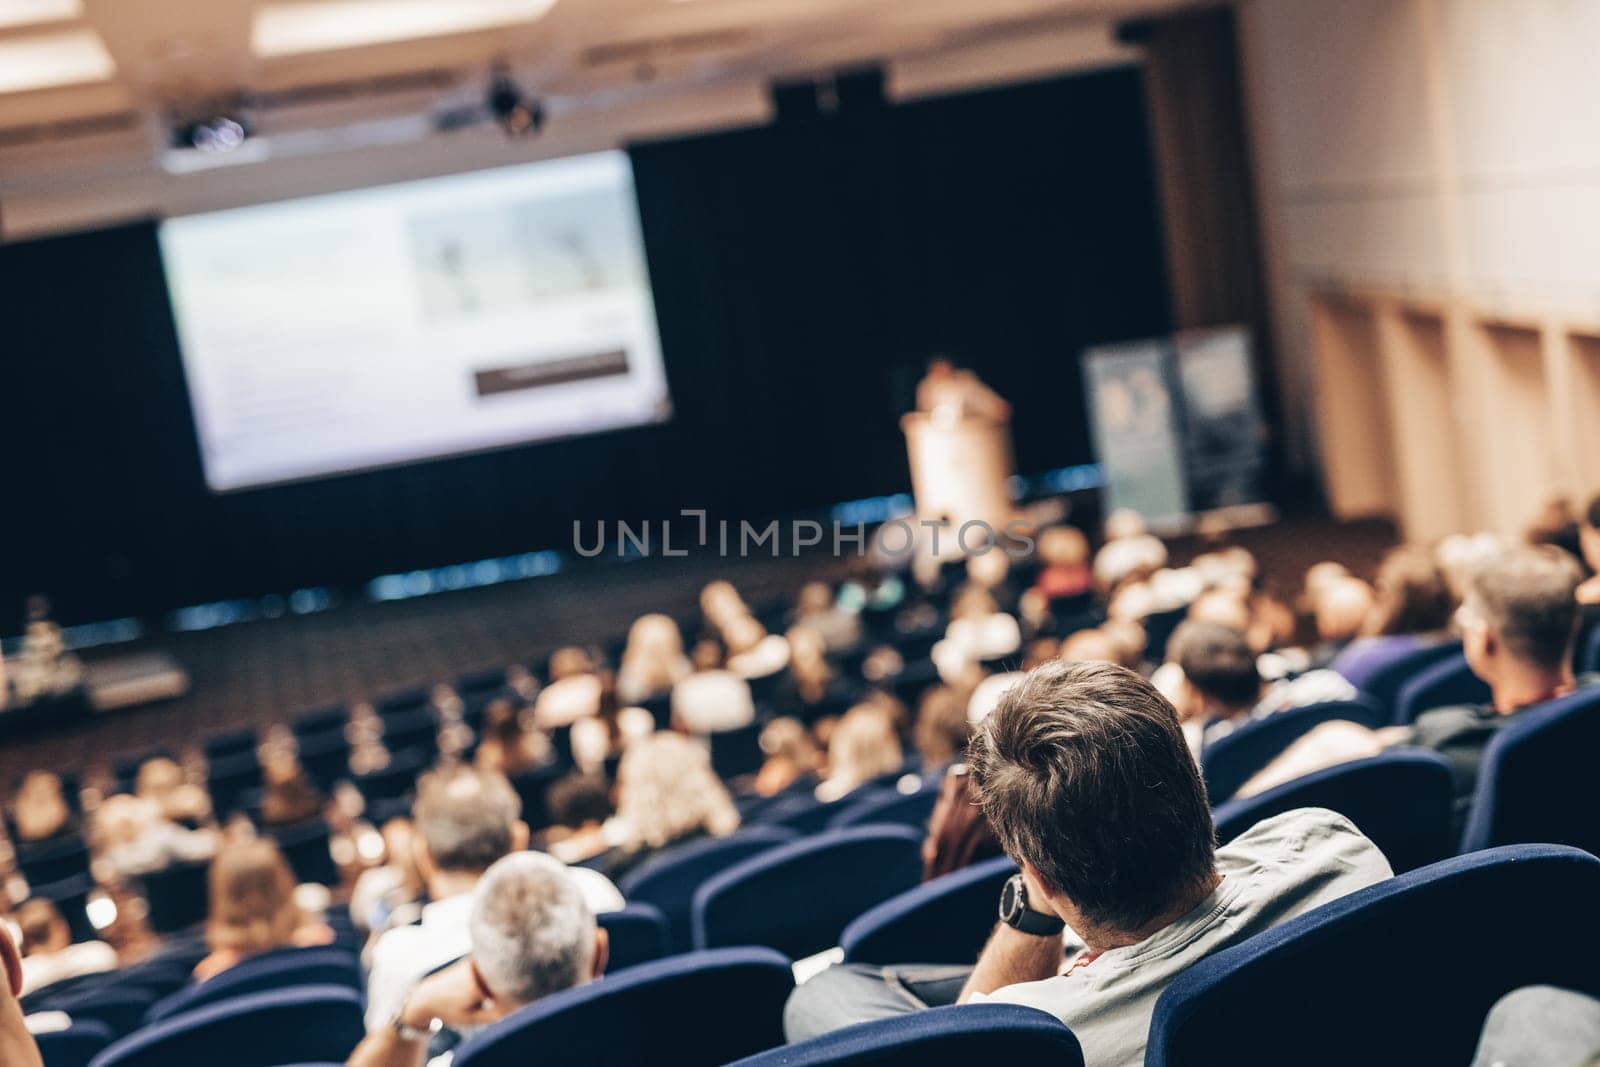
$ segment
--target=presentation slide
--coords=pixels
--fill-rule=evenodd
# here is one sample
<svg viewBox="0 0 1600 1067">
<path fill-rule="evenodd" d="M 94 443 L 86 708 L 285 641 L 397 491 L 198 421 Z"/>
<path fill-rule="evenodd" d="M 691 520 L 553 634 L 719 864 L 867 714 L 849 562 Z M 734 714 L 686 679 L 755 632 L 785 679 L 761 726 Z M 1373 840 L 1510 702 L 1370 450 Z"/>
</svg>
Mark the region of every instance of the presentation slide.
<svg viewBox="0 0 1600 1067">
<path fill-rule="evenodd" d="M 671 413 L 629 159 L 621 150 L 174 219 L 161 224 L 160 240 L 207 484 L 222 492 L 665 421 Z"/>
</svg>

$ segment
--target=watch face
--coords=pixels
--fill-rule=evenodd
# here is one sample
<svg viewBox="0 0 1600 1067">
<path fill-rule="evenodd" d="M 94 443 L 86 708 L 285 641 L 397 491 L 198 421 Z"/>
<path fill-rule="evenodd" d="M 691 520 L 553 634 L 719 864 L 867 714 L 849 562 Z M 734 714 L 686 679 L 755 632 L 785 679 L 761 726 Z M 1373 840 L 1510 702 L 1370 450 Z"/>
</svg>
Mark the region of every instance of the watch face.
<svg viewBox="0 0 1600 1067">
<path fill-rule="evenodd" d="M 1011 924 L 1021 913 L 1025 906 L 1020 877 L 1014 875 L 1005 882 L 1001 896 L 999 912 L 1001 920 Z"/>
</svg>

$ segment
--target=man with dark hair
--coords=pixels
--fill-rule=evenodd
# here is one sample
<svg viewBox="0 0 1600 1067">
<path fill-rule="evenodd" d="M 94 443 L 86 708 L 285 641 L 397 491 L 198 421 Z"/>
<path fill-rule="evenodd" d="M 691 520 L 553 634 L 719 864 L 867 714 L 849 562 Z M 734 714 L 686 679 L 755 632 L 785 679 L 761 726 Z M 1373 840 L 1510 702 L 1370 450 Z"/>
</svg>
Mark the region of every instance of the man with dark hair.
<svg viewBox="0 0 1600 1067">
<path fill-rule="evenodd" d="M 1459 808 L 1464 809 L 1472 795 L 1483 753 L 1495 733 L 1520 711 L 1573 691 L 1578 686 L 1571 661 L 1580 618 L 1577 596 L 1583 573 L 1569 553 L 1550 545 L 1512 547 L 1480 566 L 1471 578 L 1457 616 L 1466 657 L 1473 672 L 1491 687 L 1491 705 L 1439 708 L 1419 715 L 1406 741 L 1439 752 L 1450 761 L 1455 772 Z"/>
<path fill-rule="evenodd" d="M 1173 699 L 1181 721 L 1195 732 L 1190 744 L 1197 740 L 1201 748 L 1232 731 L 1237 724 L 1248 719 L 1261 698 L 1263 683 L 1245 631 L 1210 621 L 1186 621 L 1174 630 L 1167 649 L 1168 660 L 1178 666 L 1184 676 Z"/>
<path fill-rule="evenodd" d="M 974 968 L 835 966 L 795 991 L 785 1013 L 790 1040 L 935 1004 L 984 1000 L 1032 1005 L 1056 1016 L 1074 1030 L 1092 1067 L 1135 1067 L 1142 1062 L 1153 1005 L 1168 983 L 1192 963 L 1294 916 L 1391 875 L 1380 851 L 1341 816 L 1317 808 L 1272 817 L 1218 850 L 1205 790 L 1170 703 L 1139 675 L 1112 664 L 1051 662 L 1032 671 L 1005 693 L 997 707 L 975 731 L 967 756 L 984 812 L 1020 870 L 1002 893 L 999 924 Z"/>
</svg>

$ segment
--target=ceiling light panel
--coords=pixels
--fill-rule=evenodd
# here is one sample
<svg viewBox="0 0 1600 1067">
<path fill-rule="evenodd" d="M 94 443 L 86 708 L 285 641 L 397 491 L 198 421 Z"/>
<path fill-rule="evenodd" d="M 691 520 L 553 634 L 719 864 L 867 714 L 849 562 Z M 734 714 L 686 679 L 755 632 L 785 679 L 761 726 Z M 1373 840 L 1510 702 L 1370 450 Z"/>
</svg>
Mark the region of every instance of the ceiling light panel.
<svg viewBox="0 0 1600 1067">
<path fill-rule="evenodd" d="M 265 4 L 255 10 L 252 45 L 255 54 L 267 58 L 358 47 L 490 29 L 533 21 L 545 15 L 556 0 L 314 0 L 307 2 Z"/>
<path fill-rule="evenodd" d="M 83 29 L 56 33 L 43 33 L 0 40 L 0 93 L 18 92 L 97 82 L 109 79 L 115 71 L 115 64 L 97 34 L 93 30 Z"/>
</svg>

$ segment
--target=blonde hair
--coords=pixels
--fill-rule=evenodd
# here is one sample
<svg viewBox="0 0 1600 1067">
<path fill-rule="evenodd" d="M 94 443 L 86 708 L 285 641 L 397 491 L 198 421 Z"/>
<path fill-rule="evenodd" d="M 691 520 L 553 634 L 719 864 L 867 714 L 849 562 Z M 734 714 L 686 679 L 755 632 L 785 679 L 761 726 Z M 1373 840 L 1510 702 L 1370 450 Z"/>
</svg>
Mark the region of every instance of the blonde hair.
<svg viewBox="0 0 1600 1067">
<path fill-rule="evenodd" d="M 206 932 L 208 946 L 214 951 L 233 951 L 247 955 L 293 944 L 296 933 L 306 918 L 294 900 L 295 878 L 276 844 L 264 838 L 227 845 L 215 857 L 209 875 L 210 911 Z"/>
<path fill-rule="evenodd" d="M 899 770 L 903 764 L 903 754 L 892 716 L 882 707 L 870 704 L 860 704 L 849 710 L 834 728 L 828 739 L 828 781 L 836 791 L 848 792 L 879 776 Z"/>
<path fill-rule="evenodd" d="M 637 618 L 630 628 L 620 667 L 620 681 L 625 680 L 628 692 L 648 696 L 666 691 L 691 670 L 684 652 L 681 633 L 676 622 L 663 614 L 647 614 Z"/>
<path fill-rule="evenodd" d="M 713 771 L 707 750 L 684 736 L 669 732 L 658 732 L 629 746 L 618 767 L 618 817 L 626 829 L 625 848 L 659 848 L 701 830 L 715 836 L 726 836 L 739 827 L 739 816 L 725 787 Z"/>
</svg>

